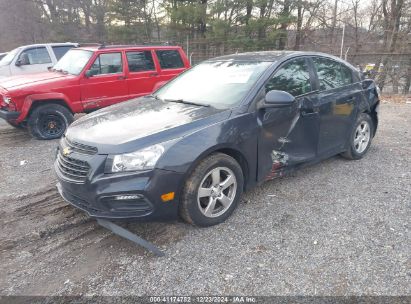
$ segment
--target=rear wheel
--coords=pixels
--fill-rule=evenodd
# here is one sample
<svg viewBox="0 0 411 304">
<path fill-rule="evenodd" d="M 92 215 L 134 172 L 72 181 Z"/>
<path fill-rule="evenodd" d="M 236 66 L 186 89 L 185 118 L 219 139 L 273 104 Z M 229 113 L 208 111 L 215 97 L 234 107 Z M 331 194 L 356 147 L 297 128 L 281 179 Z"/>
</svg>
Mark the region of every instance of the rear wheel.
<svg viewBox="0 0 411 304">
<path fill-rule="evenodd" d="M 232 213 L 238 204 L 242 193 L 244 181 L 242 170 L 240 166 L 235 159 L 225 154 L 219 153 L 215 153 L 203 160 L 195 169 L 187 180 L 185 185 L 181 203 L 180 214 L 185 221 L 198 226 L 210 226 L 218 224 L 226 220 Z"/>
<path fill-rule="evenodd" d="M 64 133 L 68 126 L 72 123 L 74 119 L 73 115 L 66 107 L 56 104 L 46 104 L 37 107 L 33 111 L 30 116 L 28 120 L 28 128 L 31 135 L 36 138 L 41 139 L 53 139 L 60 138 Z"/>
<path fill-rule="evenodd" d="M 361 113 L 356 122 L 353 132 L 350 137 L 350 146 L 348 150 L 342 154 L 343 157 L 354 160 L 361 159 L 368 151 L 371 144 L 372 139 L 374 132 L 374 126 L 372 118 L 366 113 Z"/>
</svg>

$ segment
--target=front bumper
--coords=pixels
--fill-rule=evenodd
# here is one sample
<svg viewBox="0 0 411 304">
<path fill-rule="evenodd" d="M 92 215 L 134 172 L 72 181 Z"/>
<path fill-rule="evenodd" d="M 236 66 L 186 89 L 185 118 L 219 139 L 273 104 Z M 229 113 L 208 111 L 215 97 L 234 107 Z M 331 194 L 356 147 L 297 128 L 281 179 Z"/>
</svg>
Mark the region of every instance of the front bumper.
<svg viewBox="0 0 411 304">
<path fill-rule="evenodd" d="M 7 121 L 13 121 L 17 119 L 20 115 L 20 112 L 10 111 L 8 111 L 4 109 L 0 109 L 0 118 L 5 119 Z"/>
<path fill-rule="evenodd" d="M 58 181 L 57 187 L 60 194 L 65 200 L 74 206 L 84 211 L 91 217 L 98 218 L 117 220 L 157 221 L 174 220 L 178 218 L 178 209 L 179 195 L 184 174 L 166 170 L 156 169 L 150 171 L 109 174 L 104 173 L 105 156 L 100 155 L 96 155 L 91 157 L 100 164 L 96 167 L 94 162 L 90 159 L 89 163 L 91 167 L 90 171 L 85 181 L 81 183 L 74 183 L 66 178 L 59 168 L 58 161 L 55 162 L 55 170 L 57 175 Z M 165 202 L 161 199 L 161 195 L 170 192 L 175 192 L 174 199 Z"/>
</svg>

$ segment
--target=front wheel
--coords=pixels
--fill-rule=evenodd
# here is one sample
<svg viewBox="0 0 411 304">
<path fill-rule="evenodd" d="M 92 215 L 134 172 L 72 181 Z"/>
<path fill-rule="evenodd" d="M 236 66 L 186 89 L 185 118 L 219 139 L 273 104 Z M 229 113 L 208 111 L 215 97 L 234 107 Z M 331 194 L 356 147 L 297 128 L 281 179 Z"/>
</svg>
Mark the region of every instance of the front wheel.
<svg viewBox="0 0 411 304">
<path fill-rule="evenodd" d="M 180 209 L 180 214 L 183 219 L 188 222 L 195 225 L 204 227 L 218 224 L 226 220 L 232 213 L 238 204 L 243 190 L 244 179 L 242 169 L 235 159 L 223 153 L 215 153 L 206 158 L 199 163 L 185 183 Z"/>
<path fill-rule="evenodd" d="M 33 110 L 28 120 L 28 130 L 32 136 L 38 139 L 53 139 L 60 138 L 64 133 L 68 126 L 73 122 L 74 118 L 73 114 L 65 107 L 61 105 L 55 104 L 45 104 L 39 106 Z"/>
<path fill-rule="evenodd" d="M 348 159 L 354 160 L 361 159 L 367 152 L 369 150 L 374 132 L 374 126 L 372 118 L 366 113 L 361 113 L 358 117 L 352 133 L 350 137 L 350 144 L 349 148 L 346 152 L 342 153 L 342 156 Z"/>
</svg>

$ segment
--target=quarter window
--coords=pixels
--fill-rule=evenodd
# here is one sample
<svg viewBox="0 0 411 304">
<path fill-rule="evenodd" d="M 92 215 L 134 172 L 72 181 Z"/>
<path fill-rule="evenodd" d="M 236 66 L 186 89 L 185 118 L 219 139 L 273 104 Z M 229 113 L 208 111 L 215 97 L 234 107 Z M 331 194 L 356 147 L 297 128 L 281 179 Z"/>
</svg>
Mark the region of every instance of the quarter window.
<svg viewBox="0 0 411 304">
<path fill-rule="evenodd" d="M 97 58 L 93 64 L 90 69 L 92 75 L 114 74 L 121 73 L 123 70 L 122 60 L 121 53 L 107 53 L 105 54 L 100 54 Z"/>
<path fill-rule="evenodd" d="M 152 56 L 151 51 L 134 51 L 132 52 L 128 52 L 126 53 L 129 70 L 130 72 L 134 72 L 147 71 L 155 70 L 154 63 Z"/>
<path fill-rule="evenodd" d="M 51 59 L 47 50 L 45 47 L 35 47 L 37 48 L 32 48 L 25 50 L 20 54 L 19 59 L 21 65 L 25 65 L 44 64 L 51 63 Z"/>
<path fill-rule="evenodd" d="M 299 58 L 291 61 L 287 63 L 279 69 L 269 81 L 265 84 L 266 93 L 272 90 L 278 90 L 285 91 L 289 93 L 294 96 L 298 96 L 307 93 L 311 91 L 311 86 L 309 73 L 309 69 L 306 60 L 303 58 Z"/>
<path fill-rule="evenodd" d="M 162 69 L 170 69 L 183 68 L 184 64 L 181 57 L 179 52 L 176 50 L 157 50 L 156 52 L 160 65 Z"/>
<path fill-rule="evenodd" d="M 352 83 L 352 73 L 350 69 L 342 64 L 330 59 L 324 58 L 313 58 L 314 65 L 319 79 L 320 90 L 328 90 L 341 87 Z"/>
<path fill-rule="evenodd" d="M 67 52 L 68 51 L 73 47 L 72 45 L 69 45 L 65 46 L 53 46 L 52 48 L 56 57 L 57 60 L 60 60 Z"/>
</svg>

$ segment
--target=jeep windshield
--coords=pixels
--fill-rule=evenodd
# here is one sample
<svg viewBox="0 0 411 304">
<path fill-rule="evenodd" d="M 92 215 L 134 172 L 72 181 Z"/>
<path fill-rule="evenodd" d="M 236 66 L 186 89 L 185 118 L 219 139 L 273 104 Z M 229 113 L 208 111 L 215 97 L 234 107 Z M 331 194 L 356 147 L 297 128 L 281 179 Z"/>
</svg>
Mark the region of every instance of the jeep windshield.
<svg viewBox="0 0 411 304">
<path fill-rule="evenodd" d="M 165 85 L 154 93 L 154 97 L 171 102 L 189 102 L 222 109 L 226 108 L 230 108 L 239 104 L 259 78 L 272 62 L 254 61 L 219 61 L 205 62 L 198 65 L 189 70 Z"/>
<path fill-rule="evenodd" d="M 86 65 L 93 54 L 93 52 L 91 51 L 75 49 L 71 49 L 59 60 L 52 70 L 70 74 L 75 75 L 79 75 Z"/>
</svg>

